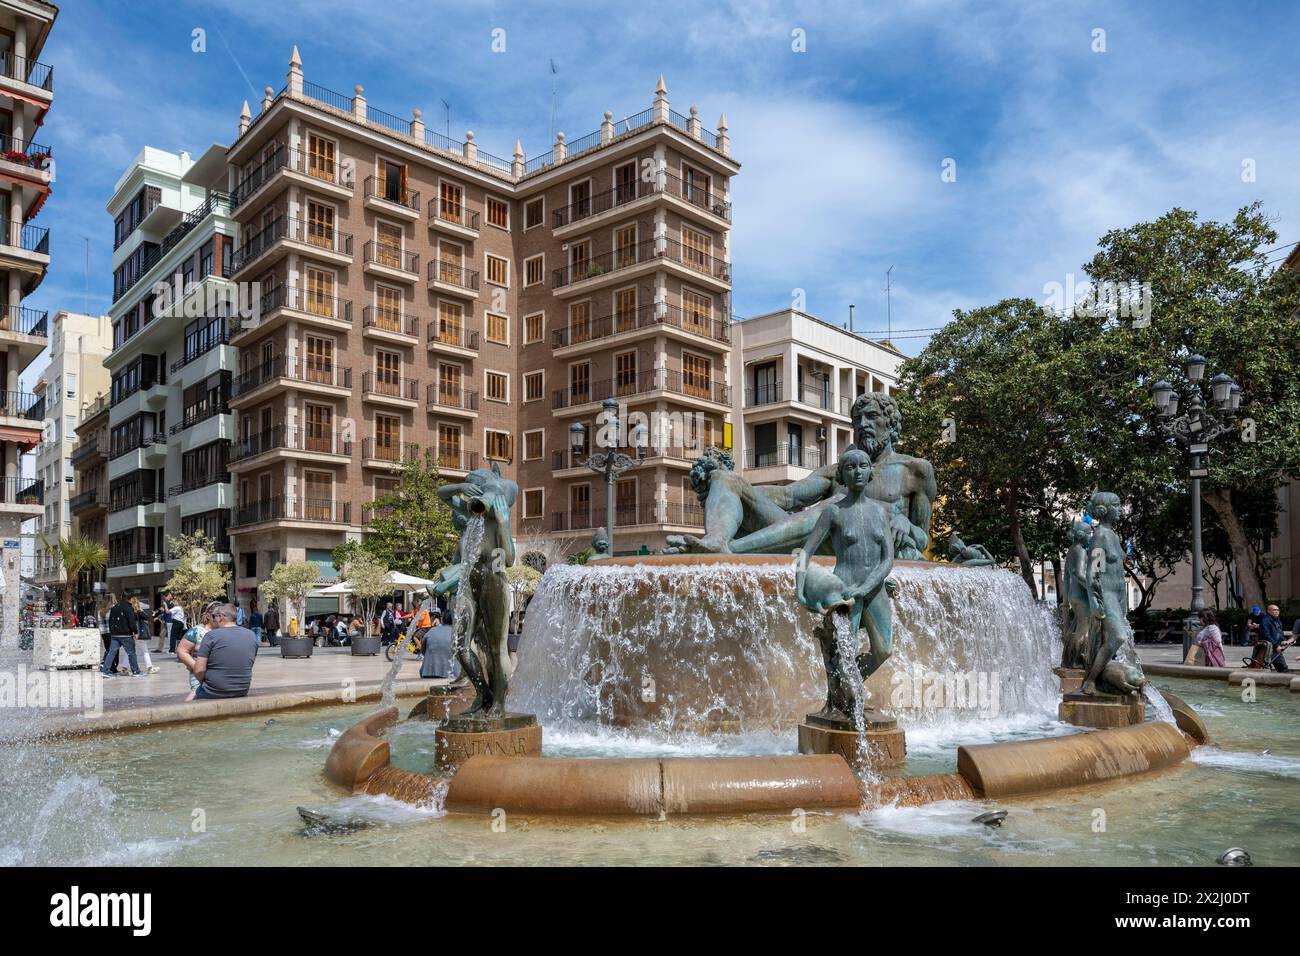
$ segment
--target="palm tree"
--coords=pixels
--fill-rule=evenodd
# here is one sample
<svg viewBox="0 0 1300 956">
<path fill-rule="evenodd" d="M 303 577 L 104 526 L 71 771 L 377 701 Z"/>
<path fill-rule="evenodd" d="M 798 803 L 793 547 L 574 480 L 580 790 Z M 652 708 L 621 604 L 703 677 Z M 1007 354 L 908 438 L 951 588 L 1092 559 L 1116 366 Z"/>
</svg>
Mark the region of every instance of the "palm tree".
<svg viewBox="0 0 1300 956">
<path fill-rule="evenodd" d="M 106 547 L 93 539 L 82 537 L 60 539 L 57 545 L 66 579 L 63 595 L 62 609 L 65 622 L 71 615 L 73 594 L 80 574 L 84 571 L 99 571 L 106 567 L 108 560 L 108 552 Z"/>
</svg>

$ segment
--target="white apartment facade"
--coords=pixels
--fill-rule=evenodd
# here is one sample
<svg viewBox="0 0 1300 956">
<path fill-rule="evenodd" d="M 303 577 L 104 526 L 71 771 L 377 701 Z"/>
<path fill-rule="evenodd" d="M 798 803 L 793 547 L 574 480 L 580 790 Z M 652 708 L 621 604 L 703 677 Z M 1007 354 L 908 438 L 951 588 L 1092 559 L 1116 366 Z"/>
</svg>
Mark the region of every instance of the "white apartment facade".
<svg viewBox="0 0 1300 956">
<path fill-rule="evenodd" d="M 230 561 L 227 534 L 233 500 L 226 456 L 234 428 L 228 405 L 235 354 L 228 344 L 228 321 L 233 289 L 228 277 L 238 228 L 230 214 L 225 147 L 214 144 L 199 156 L 145 147 L 119 179 L 106 209 L 115 222 L 114 300 L 110 310 L 112 348 L 106 362 L 110 375 L 107 532 L 109 553 L 108 590 L 138 596 L 153 607 L 176 562 L 167 555 L 167 539 L 200 529 L 216 542 L 218 559 Z"/>
<path fill-rule="evenodd" d="M 796 310 L 784 310 L 734 322 L 731 361 L 734 433 L 732 450 L 737 471 L 753 484 L 784 484 L 797 480 L 834 461 L 853 443 L 853 428 L 849 413 L 856 396 L 870 391 L 893 393 L 897 388 L 898 368 L 906 357 L 888 344 L 867 340 L 842 328 Z"/>
<path fill-rule="evenodd" d="M 50 327 L 50 360 L 37 382 L 36 393 L 43 396 L 45 416 L 43 438 L 35 453 L 35 474 L 44 487 L 44 513 L 34 524 L 34 583 L 48 587 L 61 587 L 66 581 L 58 549 L 58 540 L 72 536 L 71 498 L 75 495 L 75 475 L 72 458 L 78 447 L 76 431 L 83 406 L 108 389 L 110 378 L 104 362 L 111 348 L 111 325 L 107 316 L 94 316 L 62 311 L 53 316 Z"/>
</svg>

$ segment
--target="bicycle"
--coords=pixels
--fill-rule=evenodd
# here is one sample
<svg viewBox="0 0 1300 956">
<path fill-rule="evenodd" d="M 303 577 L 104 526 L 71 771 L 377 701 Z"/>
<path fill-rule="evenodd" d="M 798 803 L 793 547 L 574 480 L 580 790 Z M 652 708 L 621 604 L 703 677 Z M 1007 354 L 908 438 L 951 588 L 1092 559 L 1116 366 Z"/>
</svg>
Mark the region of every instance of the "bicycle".
<svg viewBox="0 0 1300 956">
<path fill-rule="evenodd" d="M 417 660 L 422 659 L 424 646 L 423 636 L 422 632 L 415 634 L 403 634 L 394 642 L 385 647 L 385 658 L 390 662 L 394 660 L 395 656 L 401 656 L 403 660 Z"/>
</svg>

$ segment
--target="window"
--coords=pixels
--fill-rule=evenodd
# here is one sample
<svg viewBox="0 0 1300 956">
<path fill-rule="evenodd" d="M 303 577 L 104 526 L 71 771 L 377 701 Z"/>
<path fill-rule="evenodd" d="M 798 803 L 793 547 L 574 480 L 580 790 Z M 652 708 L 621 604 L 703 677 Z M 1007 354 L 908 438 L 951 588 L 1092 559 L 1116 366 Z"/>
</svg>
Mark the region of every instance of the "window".
<svg viewBox="0 0 1300 956">
<path fill-rule="evenodd" d="M 539 429 L 530 431 L 524 433 L 525 444 L 523 456 L 524 460 L 537 460 L 543 458 L 544 442 L 544 430 Z"/>
<path fill-rule="evenodd" d="M 376 252 L 375 261 L 380 265 L 396 269 L 403 269 L 402 254 L 403 231 L 401 227 L 389 223 L 379 222 L 376 226 Z"/>
<path fill-rule="evenodd" d="M 544 494 L 543 489 L 525 489 L 523 496 L 523 518 L 541 518 L 543 513 Z"/>
<path fill-rule="evenodd" d="M 571 208 L 569 217 L 571 221 L 587 217 L 590 213 L 590 206 L 591 186 L 590 181 L 583 181 L 570 186 L 570 200 Z"/>
<path fill-rule="evenodd" d="M 215 249 L 215 239 L 210 239 L 201 246 L 200 253 L 200 275 L 205 277 L 213 274 L 214 257 Z"/>
<path fill-rule="evenodd" d="M 590 364 L 585 362 L 570 366 L 570 391 L 571 403 L 576 404 L 582 403 L 590 400 Z"/>
<path fill-rule="evenodd" d="M 390 461 L 401 461 L 401 446 L 400 439 L 401 423 L 398 417 L 386 415 L 376 415 L 375 426 L 374 457 L 381 460 Z"/>
<path fill-rule="evenodd" d="M 707 333 L 711 324 L 713 301 L 711 296 L 707 296 L 684 289 L 682 289 L 682 299 L 683 325 L 689 329 Z"/>
<path fill-rule="evenodd" d="M 307 241 L 314 246 L 332 250 L 334 246 L 335 232 L 335 208 L 321 203 L 309 200 L 307 204 Z"/>
<path fill-rule="evenodd" d="M 381 329 L 396 332 L 402 332 L 402 292 L 395 288 L 377 285 L 376 289 L 375 326 Z"/>
<path fill-rule="evenodd" d="M 569 318 L 570 344 L 574 344 L 587 341 L 591 337 L 590 302 L 580 302 L 570 306 Z"/>
<path fill-rule="evenodd" d="M 683 352 L 683 365 L 682 384 L 686 394 L 707 399 L 712 398 L 711 387 L 712 383 L 711 368 L 711 361 L 707 358 Z"/>
<path fill-rule="evenodd" d="M 439 403 L 451 407 L 462 407 L 462 368 L 457 365 L 445 363 L 439 363 Z"/>
<path fill-rule="evenodd" d="M 525 286 L 535 285 L 544 282 L 544 255 L 539 255 L 525 259 L 525 277 L 524 282 Z"/>
<path fill-rule="evenodd" d="M 509 401 L 508 388 L 509 376 L 504 373 L 489 371 L 485 371 L 485 393 L 487 400 L 505 402 Z"/>
<path fill-rule="evenodd" d="M 682 233 L 682 255 L 685 263 L 702 271 L 708 271 L 708 266 L 711 250 L 711 240 L 709 236 L 683 226 Z"/>
<path fill-rule="evenodd" d="M 333 141 L 325 139 L 314 133 L 308 133 L 308 143 L 307 172 L 310 176 L 328 181 L 336 181 L 335 160 L 335 145 Z"/>
<path fill-rule="evenodd" d="M 331 406 L 308 403 L 304 403 L 305 435 L 304 450 L 327 453 L 333 453 L 332 430 L 333 409 Z"/>
<path fill-rule="evenodd" d="M 318 471 L 305 471 L 303 482 L 305 492 L 301 517 L 308 520 L 327 521 L 333 520 L 333 473 Z M 331 576 L 337 576 L 332 563 L 332 552 L 325 550 L 322 557 L 328 556 L 330 562 L 329 571 Z M 307 559 L 312 561 L 312 555 L 322 553 L 319 551 L 307 550 Z M 325 579 L 327 572 L 322 566 L 320 576 Z"/>
<path fill-rule="evenodd" d="M 439 207 L 439 218 L 447 222 L 455 224 L 463 224 L 464 220 L 463 191 L 459 185 L 444 182 L 440 184 Z"/>
<path fill-rule="evenodd" d="M 485 456 L 490 460 L 500 460 L 509 461 L 511 457 L 511 437 L 510 433 L 491 430 L 485 430 Z"/>
<path fill-rule="evenodd" d="M 380 159 L 377 165 L 379 177 L 379 186 L 378 195 L 384 200 L 398 204 L 408 205 L 407 174 L 406 164 Z"/>
<path fill-rule="evenodd" d="M 542 225 L 544 220 L 544 197 L 539 197 L 526 203 L 524 208 L 525 214 L 525 230 Z"/>
<path fill-rule="evenodd" d="M 487 197 L 486 204 L 486 212 L 487 222 L 491 225 L 505 229 L 509 229 L 509 219 L 508 204 L 504 201 L 491 197 Z"/>
<path fill-rule="evenodd" d="M 633 352 L 622 353 L 615 356 L 615 381 L 616 395 L 635 394 L 637 382 L 637 352 Z"/>
<path fill-rule="evenodd" d="M 544 338 L 544 324 L 545 314 L 540 312 L 523 317 L 523 334 L 525 344 L 539 342 Z"/>
<path fill-rule="evenodd" d="M 636 328 L 637 290 L 633 288 L 620 290 L 615 293 L 615 329 L 619 332 L 627 331 Z"/>
<path fill-rule="evenodd" d="M 703 172 L 683 164 L 683 176 L 684 198 L 695 205 L 705 208 L 709 208 L 709 200 L 711 189 L 711 177 Z"/>
<path fill-rule="evenodd" d="M 590 263 L 591 253 L 590 241 L 585 240 L 569 244 L 570 282 L 584 277 Z"/>
<path fill-rule="evenodd" d="M 614 173 L 615 183 L 615 203 L 620 204 L 628 202 L 637 197 L 637 187 L 638 183 L 636 162 L 630 162 L 616 168 Z"/>
<path fill-rule="evenodd" d="M 384 350 L 376 350 L 375 357 L 376 367 L 373 391 L 377 393 L 393 396 L 401 396 L 401 353 Z"/>
<path fill-rule="evenodd" d="M 462 465 L 461 427 L 457 425 L 438 425 L 438 457 L 439 467 L 461 469 Z"/>
<path fill-rule="evenodd" d="M 493 284 L 509 287 L 509 263 L 507 259 L 486 253 L 486 281 Z"/>
<path fill-rule="evenodd" d="M 570 509 L 572 513 L 572 527 L 584 527 L 589 524 L 591 503 L 590 496 L 591 489 L 589 484 L 585 483 L 571 486 L 570 491 Z"/>
<path fill-rule="evenodd" d="M 635 264 L 638 260 L 637 233 L 637 226 L 633 224 L 615 230 L 614 241 L 616 267 L 621 268 Z"/>
<path fill-rule="evenodd" d="M 463 281 L 463 271 L 462 266 L 463 248 L 458 244 L 439 241 L 439 281 L 455 285 L 461 285 Z"/>
<path fill-rule="evenodd" d="M 544 389 L 544 373 L 540 371 L 526 373 L 524 376 L 524 383 L 525 387 L 524 396 L 524 402 L 542 400 Z"/>
<path fill-rule="evenodd" d="M 439 306 L 439 318 L 438 337 L 439 341 L 459 345 L 463 343 L 463 310 L 460 304 L 440 301 Z"/>
<path fill-rule="evenodd" d="M 331 273 L 307 266 L 305 270 L 306 282 L 306 311 L 314 315 L 334 318 L 335 312 L 334 285 L 335 276 Z"/>
<path fill-rule="evenodd" d="M 305 368 L 304 380 L 318 384 L 334 384 L 334 340 L 310 334 L 305 336 Z"/>
<path fill-rule="evenodd" d="M 507 316 L 491 313 L 485 313 L 485 332 L 487 340 L 501 344 L 509 344 L 508 335 L 509 320 Z"/>
</svg>

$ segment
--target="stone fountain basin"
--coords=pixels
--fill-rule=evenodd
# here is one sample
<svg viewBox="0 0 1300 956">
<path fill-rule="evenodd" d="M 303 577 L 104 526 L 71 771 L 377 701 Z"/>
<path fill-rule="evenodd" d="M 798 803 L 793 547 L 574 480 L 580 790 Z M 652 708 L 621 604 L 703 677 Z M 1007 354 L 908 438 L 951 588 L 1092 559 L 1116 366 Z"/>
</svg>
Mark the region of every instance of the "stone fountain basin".
<svg viewBox="0 0 1300 956">
<path fill-rule="evenodd" d="M 328 780 L 351 793 L 384 794 L 407 802 L 428 805 L 444 794 L 448 813 L 489 814 L 497 811 L 534 816 L 647 817 L 766 814 L 788 816 L 795 812 L 855 811 L 865 806 L 886 804 L 915 805 L 946 799 L 992 799 L 1096 784 L 1169 768 L 1186 758 L 1197 740 L 1168 723 L 1152 721 L 1136 725 L 1047 738 L 959 747 L 957 773 L 925 776 L 894 774 L 864 786 L 841 756 L 783 754 L 736 757 L 577 759 L 572 758 L 473 756 L 450 778 L 421 774 L 392 767 L 389 743 L 382 735 L 400 720 L 396 706 L 374 713 L 347 730 L 334 745 L 324 767 Z M 445 697 L 434 709 L 447 711 Z"/>
</svg>

